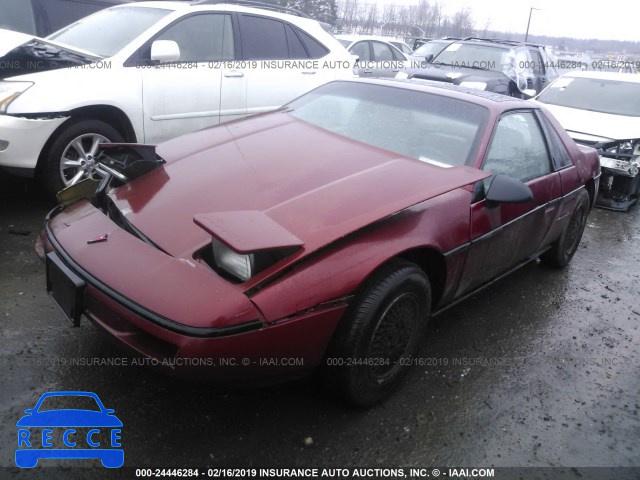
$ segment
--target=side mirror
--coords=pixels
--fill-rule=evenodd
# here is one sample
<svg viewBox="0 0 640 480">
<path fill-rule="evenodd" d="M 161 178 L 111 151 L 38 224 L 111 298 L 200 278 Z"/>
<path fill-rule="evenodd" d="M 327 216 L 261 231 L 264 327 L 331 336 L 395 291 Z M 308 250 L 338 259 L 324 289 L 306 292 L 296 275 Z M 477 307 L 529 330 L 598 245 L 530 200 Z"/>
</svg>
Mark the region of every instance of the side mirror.
<svg viewBox="0 0 640 480">
<path fill-rule="evenodd" d="M 176 61 L 180 59 L 180 49 L 177 43 L 171 40 L 155 40 L 151 46 L 151 60 L 161 63 L 166 63 Z"/>
<path fill-rule="evenodd" d="M 523 183 L 511 177 L 503 175 L 495 175 L 489 186 L 485 195 L 485 199 L 489 208 L 493 208 L 502 203 L 527 203 L 533 200 L 533 194 L 530 188 Z"/>
<path fill-rule="evenodd" d="M 433 60 L 434 56 L 433 54 L 428 54 L 424 56 L 424 60 L 426 63 L 430 63 Z"/>
<path fill-rule="evenodd" d="M 23 411 L 27 414 L 33 414 L 35 409 L 26 409 Z"/>
<path fill-rule="evenodd" d="M 535 89 L 526 89 L 522 91 L 526 96 L 531 97 L 537 96 L 536 95 L 537 93 Z"/>
<path fill-rule="evenodd" d="M 113 409 L 105 409 L 104 413 L 108 414 L 109 415 L 113 414 L 114 412 L 115 414 L 115 410 Z"/>
</svg>

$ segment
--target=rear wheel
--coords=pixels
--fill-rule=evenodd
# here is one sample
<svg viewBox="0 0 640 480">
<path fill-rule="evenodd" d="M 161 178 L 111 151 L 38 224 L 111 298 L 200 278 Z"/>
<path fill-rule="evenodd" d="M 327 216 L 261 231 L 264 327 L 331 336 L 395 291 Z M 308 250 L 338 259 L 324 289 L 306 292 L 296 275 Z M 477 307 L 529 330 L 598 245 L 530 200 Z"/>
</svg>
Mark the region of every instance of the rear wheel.
<svg viewBox="0 0 640 480">
<path fill-rule="evenodd" d="M 416 264 L 402 260 L 395 260 L 381 268 L 364 286 L 340 324 L 329 347 L 323 374 L 326 383 L 350 402 L 362 406 L 369 406 L 378 403 L 395 389 L 407 371 L 411 362 L 406 361 L 415 355 L 428 320 L 431 302 L 431 290 L 427 276 Z"/>
<path fill-rule="evenodd" d="M 98 147 L 101 143 L 118 142 L 124 141 L 123 137 L 115 128 L 100 120 L 90 119 L 75 119 L 68 122 L 55 134 L 55 138 L 45 155 L 45 164 L 43 169 L 41 181 L 49 194 L 54 195 L 60 190 L 76 183 L 85 178 L 93 176 L 95 172 Z"/>
<path fill-rule="evenodd" d="M 569 221 L 558 240 L 554 242 L 551 248 L 541 256 L 541 261 L 545 264 L 553 267 L 560 268 L 566 266 L 570 261 L 577 250 L 585 228 L 590 207 L 590 199 L 588 194 L 585 190 L 581 190 L 578 194 L 574 208 Z"/>
</svg>

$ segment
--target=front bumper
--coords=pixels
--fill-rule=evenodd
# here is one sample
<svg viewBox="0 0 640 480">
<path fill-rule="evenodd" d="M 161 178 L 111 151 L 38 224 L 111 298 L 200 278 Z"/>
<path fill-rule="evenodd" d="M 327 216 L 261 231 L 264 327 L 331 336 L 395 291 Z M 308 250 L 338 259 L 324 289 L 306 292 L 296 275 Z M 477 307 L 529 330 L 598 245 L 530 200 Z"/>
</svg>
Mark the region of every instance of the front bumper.
<svg viewBox="0 0 640 480">
<path fill-rule="evenodd" d="M 618 160 L 602 156 L 600 157 L 602 172 L 599 191 L 596 201 L 596 206 L 606 209 L 617 211 L 626 211 L 631 207 L 637 203 L 640 192 L 640 176 L 636 164 L 628 161 Z"/>
<path fill-rule="evenodd" d="M 68 117 L 45 119 L 33 119 L 8 115 L 0 115 L 0 167 L 11 172 L 29 172 L 32 177 L 44 145 L 53 133 Z"/>
<path fill-rule="evenodd" d="M 45 226 L 44 250 L 55 253 L 65 266 L 86 283 L 82 301 L 82 311 L 85 316 L 120 343 L 145 358 L 141 361 L 136 361 L 135 365 L 158 366 L 178 375 L 194 379 L 234 383 L 260 380 L 271 381 L 298 377 L 319 365 L 336 326 L 348 305 L 344 302 L 275 321 L 267 319 L 235 325 L 229 328 L 201 328 L 183 325 L 168 318 L 161 318 L 128 299 L 124 292 L 118 292 L 90 274 L 74 261 L 58 242 L 47 222 Z"/>
</svg>

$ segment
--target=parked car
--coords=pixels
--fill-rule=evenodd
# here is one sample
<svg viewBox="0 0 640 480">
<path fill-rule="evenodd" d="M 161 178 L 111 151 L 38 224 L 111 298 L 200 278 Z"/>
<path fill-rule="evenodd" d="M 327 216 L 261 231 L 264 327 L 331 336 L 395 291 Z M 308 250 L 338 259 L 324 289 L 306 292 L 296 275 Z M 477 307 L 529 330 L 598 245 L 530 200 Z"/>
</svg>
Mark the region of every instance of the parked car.
<svg viewBox="0 0 640 480">
<path fill-rule="evenodd" d="M 6 31 L 0 33 L 0 166 L 24 176 L 39 174 L 47 190 L 53 193 L 87 176 L 96 174 L 95 154 L 99 142 L 115 141 L 156 143 L 172 137 L 250 114 L 273 110 L 316 86 L 341 77 L 353 77 L 353 58 L 317 21 L 283 13 L 234 5 L 200 2 L 159 2 L 151 1 L 118 6 L 103 10 L 43 39 Z"/>
<path fill-rule="evenodd" d="M 103 161 L 119 172 L 87 197 L 57 208 L 49 215 L 42 238 L 47 257 L 48 290 L 69 318 L 78 324 L 82 313 L 121 342 L 149 357 L 166 359 L 169 366 L 178 359 L 198 365 L 205 360 L 228 368 L 206 368 L 198 374 L 229 381 L 295 376 L 321 368 L 327 383 L 355 404 L 371 405 L 394 390 L 415 356 L 428 319 L 519 266 L 539 257 L 547 264 L 562 268 L 575 254 L 596 192 L 599 170 L 597 151 L 577 145 L 540 105 L 490 93 L 439 84 L 378 79 L 330 82 L 276 111 L 188 135 L 161 144 L 153 154 L 147 151 L 148 164 L 156 167 L 136 178 L 136 146 L 105 146 Z"/>
<path fill-rule="evenodd" d="M 640 78 L 637 74 L 596 72 L 572 72 L 562 76 L 554 82 L 537 97 L 537 101 L 544 103 L 576 142 L 598 148 L 602 170 L 599 194 L 595 205 L 610 209 L 624 211 L 636 203 L 640 194 Z"/>
<path fill-rule="evenodd" d="M 558 77 L 551 54 L 544 46 L 528 43 L 468 37 L 463 40 L 452 42 L 431 59 L 431 64 L 424 62 L 398 73 L 400 78 L 417 78 L 451 83 L 521 98 L 531 98 L 544 89 L 548 83 Z"/>
<path fill-rule="evenodd" d="M 129 2 L 126 0 L 1 0 L 0 5 L 0 29 L 6 29 L 42 37 L 46 36 L 78 20 L 104 8 Z"/>
<path fill-rule="evenodd" d="M 341 35 L 336 35 L 337 39 L 348 51 L 351 54 L 358 57 L 358 66 L 357 71 L 359 76 L 364 77 L 394 77 L 401 69 L 406 68 L 407 57 L 399 50 L 389 42 L 381 38 L 365 36 Z"/>
</svg>

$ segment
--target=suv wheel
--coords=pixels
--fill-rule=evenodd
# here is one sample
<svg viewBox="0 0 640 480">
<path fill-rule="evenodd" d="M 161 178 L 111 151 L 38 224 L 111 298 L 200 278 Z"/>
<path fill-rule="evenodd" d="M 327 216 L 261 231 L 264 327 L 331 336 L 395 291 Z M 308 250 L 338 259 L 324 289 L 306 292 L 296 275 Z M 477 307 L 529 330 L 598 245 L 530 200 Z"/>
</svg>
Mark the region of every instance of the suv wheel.
<svg viewBox="0 0 640 480">
<path fill-rule="evenodd" d="M 66 123 L 56 135 L 55 139 L 46 153 L 45 159 L 46 163 L 43 170 L 42 183 L 49 194 L 54 195 L 63 188 L 70 186 L 85 178 L 93 176 L 95 172 L 96 164 L 95 160 L 99 144 L 112 142 L 117 143 L 125 140 L 115 128 L 102 121 L 93 119 L 74 119 Z"/>
</svg>

